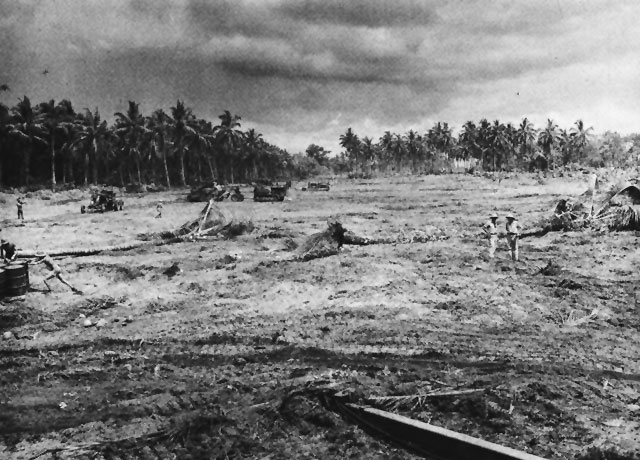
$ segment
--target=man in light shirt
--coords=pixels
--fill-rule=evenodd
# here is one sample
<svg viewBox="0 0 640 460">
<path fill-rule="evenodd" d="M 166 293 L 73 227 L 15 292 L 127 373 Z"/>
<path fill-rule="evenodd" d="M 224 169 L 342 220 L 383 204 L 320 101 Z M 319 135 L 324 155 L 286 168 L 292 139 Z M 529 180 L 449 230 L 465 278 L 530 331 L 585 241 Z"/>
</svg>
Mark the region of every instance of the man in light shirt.
<svg viewBox="0 0 640 460">
<path fill-rule="evenodd" d="M 497 223 L 498 215 L 495 213 L 493 213 L 488 221 L 483 225 L 483 229 L 485 233 L 489 236 L 490 243 L 489 252 L 489 257 L 493 259 L 497 246 L 498 238 Z"/>
<path fill-rule="evenodd" d="M 509 247 L 511 252 L 511 256 L 512 260 L 517 261 L 519 260 L 518 247 L 518 240 L 521 232 L 521 228 L 520 224 L 516 218 L 511 213 L 506 216 L 507 221 L 506 225 L 507 239 Z"/>
</svg>

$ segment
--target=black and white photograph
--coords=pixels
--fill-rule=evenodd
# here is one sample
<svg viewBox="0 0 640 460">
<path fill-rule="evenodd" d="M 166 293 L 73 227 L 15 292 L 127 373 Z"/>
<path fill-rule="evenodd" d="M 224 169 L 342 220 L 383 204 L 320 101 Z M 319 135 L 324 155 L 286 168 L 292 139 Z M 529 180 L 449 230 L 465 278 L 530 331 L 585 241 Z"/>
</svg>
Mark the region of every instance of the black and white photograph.
<svg viewBox="0 0 640 460">
<path fill-rule="evenodd" d="M 640 113 L 640 1 L 627 0 L 0 0 L 0 460 L 221 460 L 356 459 L 379 460 L 640 460 Z"/>
</svg>

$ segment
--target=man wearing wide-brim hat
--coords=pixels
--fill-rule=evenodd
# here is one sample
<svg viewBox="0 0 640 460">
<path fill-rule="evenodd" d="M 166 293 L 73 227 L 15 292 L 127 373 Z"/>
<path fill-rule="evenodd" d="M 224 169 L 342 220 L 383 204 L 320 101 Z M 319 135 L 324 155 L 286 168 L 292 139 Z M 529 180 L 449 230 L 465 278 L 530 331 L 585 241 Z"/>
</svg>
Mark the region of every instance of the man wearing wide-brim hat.
<svg viewBox="0 0 640 460">
<path fill-rule="evenodd" d="M 489 255 L 490 259 L 494 257 L 497 246 L 498 240 L 498 236 L 497 223 L 498 215 L 494 212 L 489 216 L 489 220 L 483 225 L 483 230 L 490 240 Z"/>
<path fill-rule="evenodd" d="M 506 216 L 507 222 L 506 224 L 507 240 L 511 253 L 512 260 L 517 261 L 519 260 L 518 247 L 518 240 L 520 236 L 521 230 L 520 224 L 513 214 L 510 213 Z"/>
</svg>

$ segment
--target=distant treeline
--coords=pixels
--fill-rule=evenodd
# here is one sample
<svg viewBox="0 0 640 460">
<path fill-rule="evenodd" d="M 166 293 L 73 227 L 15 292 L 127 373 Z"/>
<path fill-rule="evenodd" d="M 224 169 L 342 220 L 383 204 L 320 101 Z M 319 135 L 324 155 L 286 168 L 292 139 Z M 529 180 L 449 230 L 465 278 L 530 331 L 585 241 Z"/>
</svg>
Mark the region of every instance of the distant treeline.
<svg viewBox="0 0 640 460">
<path fill-rule="evenodd" d="M 640 134 L 624 136 L 614 132 L 607 132 L 597 137 L 592 134 L 593 127 L 586 128 L 582 120 L 577 120 L 569 130 L 561 129 L 550 119 L 542 129 L 537 128 L 525 117 L 518 126 L 484 119 L 477 124 L 471 121 L 465 123 L 456 136 L 447 123 L 438 122 L 423 135 L 411 130 L 404 134 L 387 132 L 376 142 L 367 137 L 361 139 L 349 128 L 340 138 L 340 144 L 344 149 L 335 165 L 347 165 L 343 169 L 364 174 L 393 171 L 400 172 L 428 173 L 450 170 L 454 164 L 473 165 L 487 171 L 512 170 L 552 169 L 572 164 L 596 167 L 609 166 L 637 166 L 640 153 Z M 306 154 L 323 163 L 328 161 L 327 153 L 320 146 L 310 145 Z"/>
<path fill-rule="evenodd" d="M 13 108 L 0 104 L 0 187 L 56 187 L 102 184 L 125 186 L 129 184 L 186 185 L 212 181 L 223 183 L 253 182 L 264 179 L 273 180 L 305 179 L 318 174 L 340 174 L 363 175 L 394 172 L 432 173 L 451 169 L 454 164 L 481 167 L 485 170 L 542 169 L 573 163 L 595 166 L 627 166 L 636 165 L 640 151 L 640 135 L 623 136 L 610 132 L 596 138 L 580 119 L 569 130 L 561 129 L 550 119 L 543 129 L 537 129 L 526 118 L 517 126 L 483 119 L 477 125 L 469 120 L 456 136 L 447 123 L 438 122 L 423 135 L 411 130 L 402 135 L 386 131 L 377 143 L 367 137 L 360 139 L 350 128 L 338 139 L 344 150 L 336 155 L 315 144 L 310 144 L 304 154 L 292 154 L 267 142 L 253 129 L 241 130 L 240 117 L 224 110 L 216 124 L 198 117 L 180 100 L 166 112 L 161 108 L 147 115 L 141 114 L 138 103 L 129 100 L 126 112 L 117 112 L 112 125 L 102 119 L 98 109 L 77 111 L 69 100 L 42 102 L 34 106 L 26 95 Z"/>
<path fill-rule="evenodd" d="M 40 186 L 106 184 L 121 186 L 132 184 L 187 185 L 211 180 L 223 183 L 247 182 L 262 179 L 280 179 L 297 174 L 293 157 L 286 151 L 265 141 L 261 134 L 252 129 L 242 132 L 239 117 L 224 110 L 216 124 L 198 117 L 180 100 L 166 112 L 160 108 L 148 115 L 141 114 L 138 103 L 129 100 L 127 111 L 115 113 L 115 122 L 110 125 L 102 118 L 98 109 L 77 112 L 69 100 L 43 102 L 34 106 L 26 95 L 14 108 L 0 104 L 0 186 L 9 187 Z"/>
</svg>

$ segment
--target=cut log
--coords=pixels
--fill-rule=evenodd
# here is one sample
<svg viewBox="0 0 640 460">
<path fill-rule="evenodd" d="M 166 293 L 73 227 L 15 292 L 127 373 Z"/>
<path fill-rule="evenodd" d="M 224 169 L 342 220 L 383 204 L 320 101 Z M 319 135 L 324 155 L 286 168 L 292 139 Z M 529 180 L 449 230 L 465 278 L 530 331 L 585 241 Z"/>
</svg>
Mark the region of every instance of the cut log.
<svg viewBox="0 0 640 460">
<path fill-rule="evenodd" d="M 428 459 L 447 460 L 546 460 L 537 456 L 432 425 L 388 412 L 360 405 L 336 403 L 334 407 L 347 418 L 355 422 L 366 431 L 372 435 L 386 439 Z"/>
</svg>

